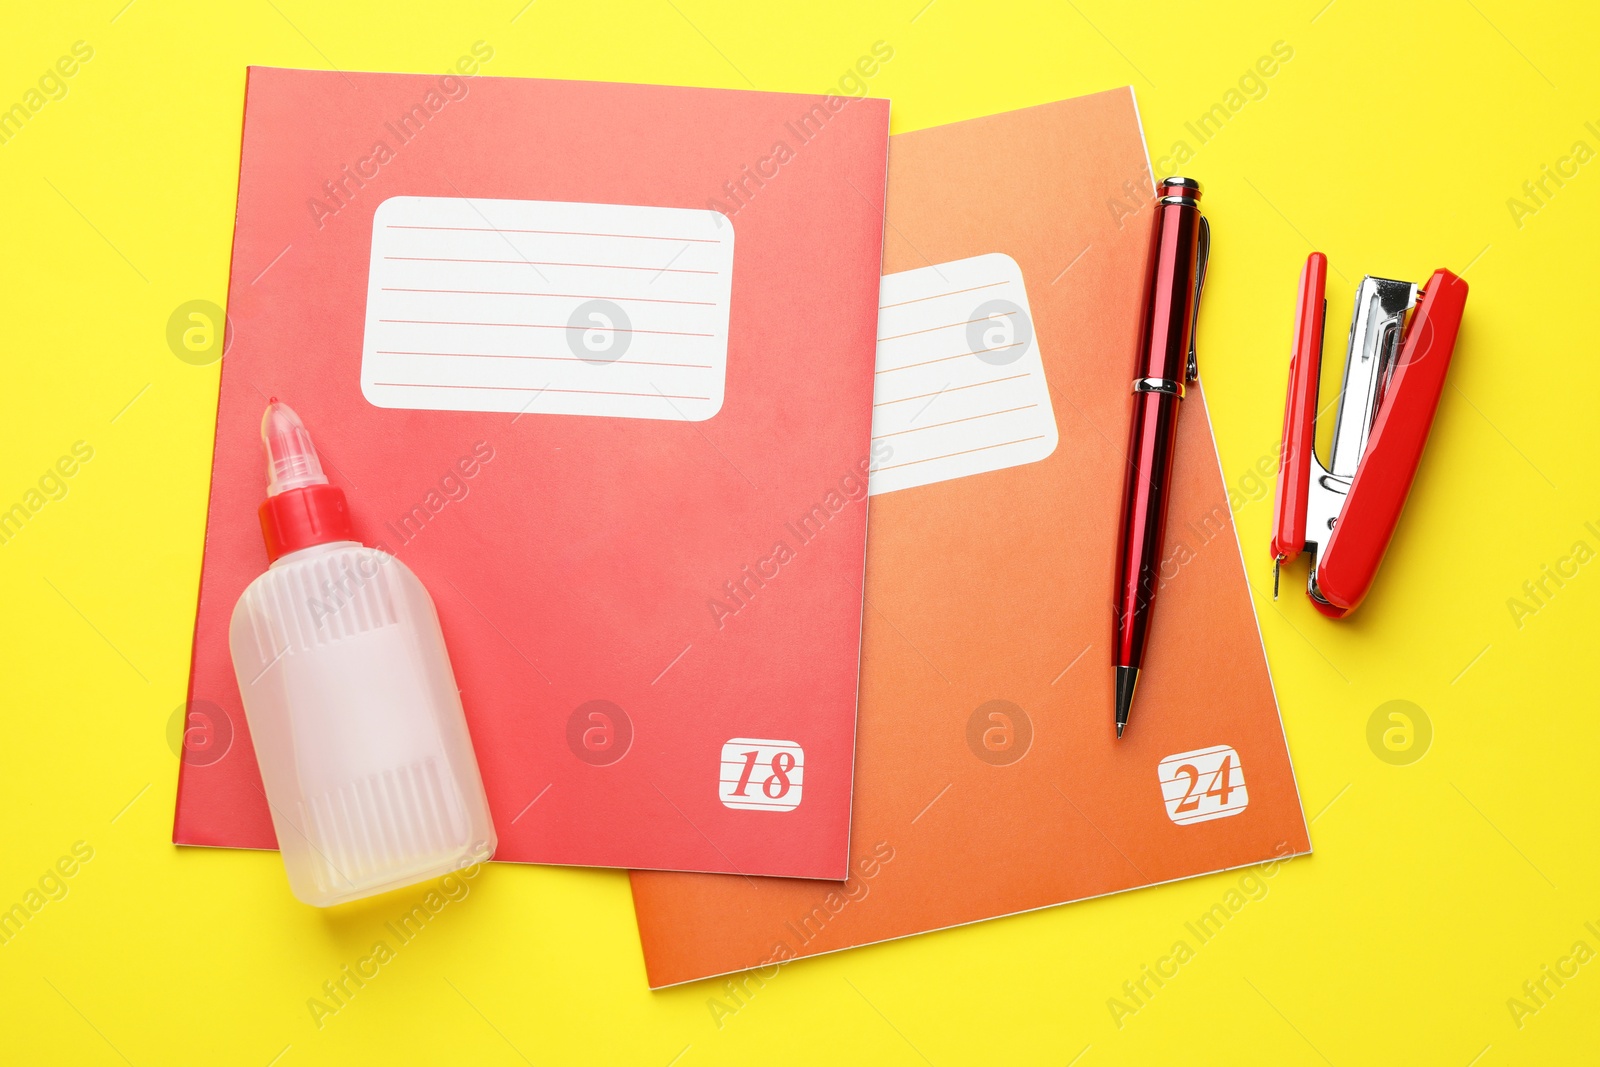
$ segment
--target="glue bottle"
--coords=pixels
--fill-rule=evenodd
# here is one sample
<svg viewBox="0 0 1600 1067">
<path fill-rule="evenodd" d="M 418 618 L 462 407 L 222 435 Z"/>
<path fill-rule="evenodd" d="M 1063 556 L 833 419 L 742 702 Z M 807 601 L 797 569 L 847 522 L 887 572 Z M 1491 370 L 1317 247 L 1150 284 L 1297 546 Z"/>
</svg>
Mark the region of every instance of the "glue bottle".
<svg viewBox="0 0 1600 1067">
<path fill-rule="evenodd" d="M 416 883 L 490 858 L 497 839 L 434 603 L 416 576 L 395 557 L 355 541 L 344 491 L 329 484 L 307 430 L 291 408 L 273 398 L 264 414 L 261 431 L 267 462 L 267 498 L 258 511 L 270 566 L 244 590 L 231 619 L 230 648 L 267 800 L 292 890 L 304 903 L 326 907 Z"/>
</svg>

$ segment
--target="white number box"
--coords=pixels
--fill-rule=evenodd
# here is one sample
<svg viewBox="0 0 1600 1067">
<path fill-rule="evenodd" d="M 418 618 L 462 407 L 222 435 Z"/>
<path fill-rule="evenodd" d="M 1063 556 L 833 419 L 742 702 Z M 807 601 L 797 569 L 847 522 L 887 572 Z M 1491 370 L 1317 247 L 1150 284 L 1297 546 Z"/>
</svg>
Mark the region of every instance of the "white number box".
<svg viewBox="0 0 1600 1067">
<path fill-rule="evenodd" d="M 1177 825 L 1187 825 L 1241 814 L 1248 806 L 1248 793 L 1238 753 L 1228 745 L 1217 745 L 1212 747 L 1169 755 L 1158 764 L 1158 776 L 1168 816 Z"/>
<path fill-rule="evenodd" d="M 779 812 L 794 810 L 801 803 L 804 771 L 804 750 L 798 743 L 784 740 L 733 738 L 722 746 L 719 781 L 719 799 L 728 808 Z"/>
<path fill-rule="evenodd" d="M 374 216 L 360 387 L 368 401 L 379 407 L 704 421 L 718 413 L 724 400 L 734 241 L 732 221 L 714 210 L 562 202 L 401 196 L 383 201 Z"/>
</svg>

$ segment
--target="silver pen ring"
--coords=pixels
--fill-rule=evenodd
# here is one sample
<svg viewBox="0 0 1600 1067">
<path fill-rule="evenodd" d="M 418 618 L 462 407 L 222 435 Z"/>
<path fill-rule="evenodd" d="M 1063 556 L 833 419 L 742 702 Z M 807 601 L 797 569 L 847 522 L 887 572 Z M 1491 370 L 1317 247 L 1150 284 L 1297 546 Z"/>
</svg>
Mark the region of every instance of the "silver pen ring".
<svg viewBox="0 0 1600 1067">
<path fill-rule="evenodd" d="M 1163 393 L 1183 399 L 1186 393 L 1184 382 L 1156 377 L 1143 377 L 1134 380 L 1132 384 L 1132 392 L 1150 392 Z"/>
</svg>

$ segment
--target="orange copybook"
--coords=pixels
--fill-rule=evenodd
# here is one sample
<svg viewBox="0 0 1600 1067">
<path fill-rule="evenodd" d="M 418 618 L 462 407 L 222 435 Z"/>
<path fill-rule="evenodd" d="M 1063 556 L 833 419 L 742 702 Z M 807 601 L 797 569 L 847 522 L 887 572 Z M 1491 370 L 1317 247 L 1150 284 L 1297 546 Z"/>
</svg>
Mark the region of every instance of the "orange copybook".
<svg viewBox="0 0 1600 1067">
<path fill-rule="evenodd" d="M 865 612 L 850 876 L 841 882 L 634 871 L 631 880 L 650 986 L 660 987 L 1288 856 L 1311 849 L 1202 391 L 1191 387 L 1180 422 L 1160 609 L 1154 620 L 1137 718 L 1121 742 L 1113 737 L 1111 650 L 1114 564 L 1138 320 L 1152 225 L 1152 182 L 1131 89 L 1123 89 L 892 137 L 876 382 Z"/>
</svg>

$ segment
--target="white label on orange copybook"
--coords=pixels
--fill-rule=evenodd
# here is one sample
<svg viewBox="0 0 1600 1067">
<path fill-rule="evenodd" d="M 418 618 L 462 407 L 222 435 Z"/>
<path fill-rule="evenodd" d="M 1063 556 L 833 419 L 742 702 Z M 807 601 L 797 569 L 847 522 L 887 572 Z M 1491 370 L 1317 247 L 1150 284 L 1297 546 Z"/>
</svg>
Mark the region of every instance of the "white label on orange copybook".
<svg viewBox="0 0 1600 1067">
<path fill-rule="evenodd" d="M 881 283 L 872 437 L 874 461 L 868 492 L 878 494 L 999 470 L 1044 459 L 1056 449 L 1058 433 L 1021 269 L 1009 255 L 993 253 L 883 276 Z"/>
<path fill-rule="evenodd" d="M 1158 765 L 1158 777 L 1167 813 L 1175 824 L 1184 825 L 1237 815 L 1245 810 L 1249 800 L 1244 774 L 1237 752 L 1226 744 L 1175 754 L 1163 758 Z"/>
<path fill-rule="evenodd" d="M 734 738 L 724 743 L 721 753 L 719 780 L 719 799 L 728 808 L 781 812 L 795 809 L 801 803 L 804 771 L 804 749 L 794 741 L 747 738 Z"/>
<path fill-rule="evenodd" d="M 375 212 L 361 371 L 362 394 L 380 407 L 703 421 L 721 409 L 725 387 L 734 237 L 732 220 L 712 210 L 562 202 L 403 196 L 385 200 Z"/>
</svg>

